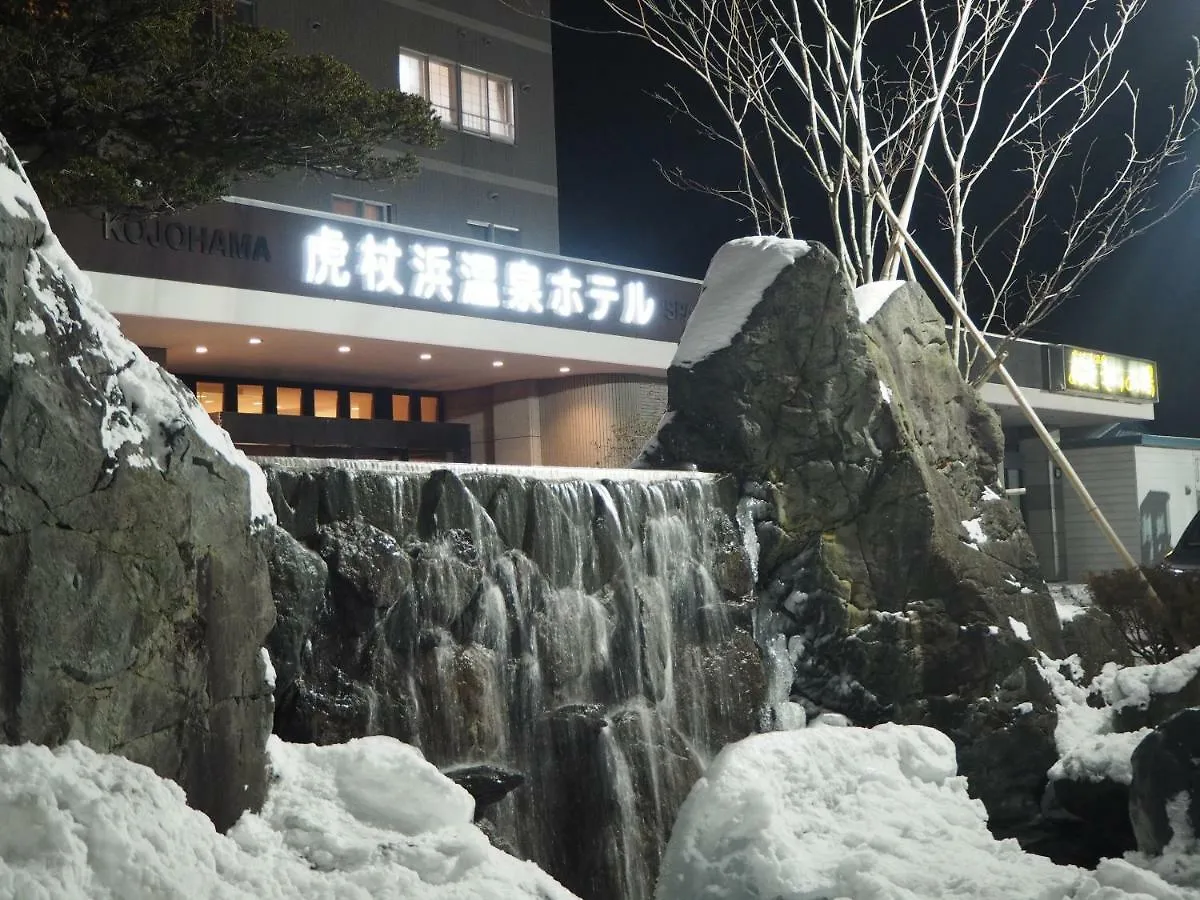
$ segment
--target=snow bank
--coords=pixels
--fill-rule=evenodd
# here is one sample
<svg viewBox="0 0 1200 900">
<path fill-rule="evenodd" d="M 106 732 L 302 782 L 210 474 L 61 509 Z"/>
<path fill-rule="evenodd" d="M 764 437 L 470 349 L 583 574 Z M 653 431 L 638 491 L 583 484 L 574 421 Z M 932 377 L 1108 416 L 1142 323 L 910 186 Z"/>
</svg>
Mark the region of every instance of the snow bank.
<svg viewBox="0 0 1200 900">
<path fill-rule="evenodd" d="M 186 806 L 181 788 L 122 758 L 98 754 L 75 742 L 52 751 L 41 746 L 0 747 L 0 899 L 45 900 L 184 898 L 263 900 L 502 900 L 570 900 L 573 896 L 531 863 L 519 861 L 492 847 L 471 821 L 473 801 L 467 792 L 444 777 L 414 749 L 389 738 L 373 737 L 327 747 L 285 744 L 272 736 L 269 748 L 275 779 L 262 815 L 245 815 L 226 837 L 216 833 L 208 818 Z"/>
<path fill-rule="evenodd" d="M 808 253 L 810 248 L 808 242 L 772 237 L 761 236 L 744 238 L 725 243 L 713 258 L 705 276 L 699 300 L 687 323 L 672 363 L 676 366 L 689 367 L 715 352 L 728 346 L 743 327 L 753 308 L 761 301 L 763 293 L 776 279 L 782 270 Z"/>
<path fill-rule="evenodd" d="M 861 324 L 869 322 L 895 292 L 907 282 L 901 280 L 886 280 L 866 284 L 855 288 L 853 292 Z"/>
<path fill-rule="evenodd" d="M 657 900 L 740 900 L 752 897 L 806 900 L 841 898 L 892 900 L 989 900 L 1124 900 L 1152 898 L 1176 900 L 1193 896 L 1124 861 L 1108 860 L 1095 873 L 1057 865 L 1044 858 L 1025 854 L 1013 840 L 997 841 L 987 832 L 983 804 L 968 797 L 965 779 L 956 775 L 955 750 L 949 738 L 926 727 L 886 725 L 869 730 L 851 727 L 783 731 L 755 736 L 724 748 L 683 805 L 664 858 Z"/>
<path fill-rule="evenodd" d="M 276 521 L 263 472 L 235 447 L 228 434 L 213 422 L 190 391 L 161 369 L 121 334 L 117 320 L 93 298 L 90 280 L 77 268 L 51 230 L 44 210 L 9 145 L 0 134 L 0 206 L 9 217 L 38 221 L 46 227 L 45 240 L 32 252 L 24 275 L 42 319 L 17 324 L 21 333 L 43 336 L 50 340 L 77 332 L 80 323 L 95 335 L 98 344 L 87 351 L 104 360 L 112 373 L 103 384 L 92 383 L 104 406 L 99 441 L 111 456 L 124 448 L 129 465 L 165 469 L 169 461 L 168 435 L 177 433 L 184 424 L 189 424 L 213 450 L 249 475 L 251 518 L 258 527 Z M 72 310 L 56 292 L 54 283 L 62 281 L 78 295 L 81 323 L 76 322 Z M 73 360 L 74 367 L 83 379 L 90 380 L 89 368 Z"/>
</svg>

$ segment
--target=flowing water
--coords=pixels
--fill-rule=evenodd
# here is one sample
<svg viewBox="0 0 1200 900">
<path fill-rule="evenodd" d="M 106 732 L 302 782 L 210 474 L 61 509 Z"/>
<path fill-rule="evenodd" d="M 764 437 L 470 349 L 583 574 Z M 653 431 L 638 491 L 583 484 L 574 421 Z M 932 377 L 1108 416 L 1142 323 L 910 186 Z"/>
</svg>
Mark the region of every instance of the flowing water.
<svg viewBox="0 0 1200 900">
<path fill-rule="evenodd" d="M 280 543 L 272 567 L 281 619 L 270 645 L 280 673 L 276 730 L 288 739 L 326 742 L 382 732 L 415 744 L 442 769 L 481 764 L 523 774 L 523 785 L 482 813 L 498 844 L 539 863 L 586 900 L 643 900 L 652 896 L 657 864 L 679 805 L 715 750 L 752 730 L 763 694 L 762 661 L 751 635 L 752 577 L 746 549 L 720 481 L 692 473 L 534 469 L 278 459 L 264 462 L 281 525 L 309 550 Z"/>
</svg>

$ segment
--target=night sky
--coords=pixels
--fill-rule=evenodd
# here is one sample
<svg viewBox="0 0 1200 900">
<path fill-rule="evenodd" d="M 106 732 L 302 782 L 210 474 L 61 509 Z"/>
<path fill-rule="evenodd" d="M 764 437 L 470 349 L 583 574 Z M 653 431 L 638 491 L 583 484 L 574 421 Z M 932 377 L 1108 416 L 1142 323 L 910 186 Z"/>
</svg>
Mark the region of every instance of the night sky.
<svg viewBox="0 0 1200 900">
<path fill-rule="evenodd" d="M 718 180 L 734 158 L 697 134 L 693 125 L 668 118 L 666 107 L 649 94 L 670 82 L 686 90 L 693 76 L 638 40 L 556 27 L 554 34 L 562 252 L 568 255 L 700 278 L 719 245 L 753 231 L 732 205 L 704 195 L 675 189 L 660 174 L 654 161 Z M 1089 279 L 1082 291 L 1032 337 L 1155 359 L 1160 365 L 1160 394 L 1154 432 L 1200 437 L 1200 374 L 1193 362 L 1200 350 L 1200 200 L 1196 200 L 1148 234 L 1126 245 Z M 1157 0 L 1143 16 L 1129 48 L 1129 62 L 1149 101 L 1156 90 L 1176 89 L 1181 64 L 1187 59 L 1192 34 L 1200 32 L 1200 4 L 1192 0 Z M 612 23 L 599 0 L 557 0 L 554 14 L 569 25 L 596 28 Z M 810 219 L 797 229 L 801 236 L 827 241 L 827 218 L 822 197 L 813 196 Z M 1179 184 L 1161 186 L 1168 196 Z"/>
</svg>

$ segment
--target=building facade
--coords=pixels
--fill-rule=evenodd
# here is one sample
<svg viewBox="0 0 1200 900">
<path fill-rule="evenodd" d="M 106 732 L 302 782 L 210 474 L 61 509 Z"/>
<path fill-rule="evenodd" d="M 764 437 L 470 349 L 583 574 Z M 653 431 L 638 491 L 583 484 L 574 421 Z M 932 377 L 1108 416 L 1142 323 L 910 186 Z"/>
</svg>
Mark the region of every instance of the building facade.
<svg viewBox="0 0 1200 900">
<path fill-rule="evenodd" d="M 238 184 L 236 194 L 253 199 L 400 224 L 458 237 L 473 238 L 552 253 L 559 250 L 552 52 L 547 0 L 521 0 L 520 11 L 497 0 L 255 0 L 245 3 L 245 16 L 261 26 L 289 32 L 299 52 L 328 54 L 349 64 L 377 88 L 398 88 L 425 96 L 441 117 L 443 142 L 437 148 L 417 148 L 422 174 L 402 184 L 370 184 L 303 171 L 289 172 L 272 179 Z"/>
</svg>

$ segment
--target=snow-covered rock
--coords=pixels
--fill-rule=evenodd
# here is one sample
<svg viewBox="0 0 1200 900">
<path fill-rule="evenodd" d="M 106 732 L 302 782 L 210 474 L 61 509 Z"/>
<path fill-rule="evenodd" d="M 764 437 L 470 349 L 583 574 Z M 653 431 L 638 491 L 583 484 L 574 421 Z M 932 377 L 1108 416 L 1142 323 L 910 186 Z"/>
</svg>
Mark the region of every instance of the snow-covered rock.
<svg viewBox="0 0 1200 900">
<path fill-rule="evenodd" d="M 956 775 L 954 744 L 933 728 L 889 725 L 869 729 L 833 728 L 771 733 L 749 738 L 724 749 L 695 787 L 682 808 L 664 858 L 656 900 L 741 900 L 745 898 L 851 898 L 969 900 L 1183 900 L 1200 894 L 1171 885 L 1157 875 L 1121 860 L 1108 860 L 1092 873 L 1024 853 L 1014 840 L 996 841 L 988 831 L 983 804 L 969 797 L 965 779 Z"/>
<path fill-rule="evenodd" d="M 274 519 L 264 476 L 207 416 L 193 395 L 122 336 L 114 319 L 92 298 L 89 284 L 58 243 L 12 149 L 0 136 L 0 623 L 0 669 L 10 673 L 0 691 L 0 741 L 54 744 L 75 738 L 99 750 L 119 752 L 182 784 L 192 802 L 224 827 L 261 800 L 265 785 L 264 748 L 271 721 L 271 698 L 260 650 L 273 618 L 264 539 Z"/>
<path fill-rule="evenodd" d="M 126 759 L 97 754 L 74 741 L 54 750 L 39 746 L 0 747 L 0 897 L 24 900 L 76 900 L 204 897 L 210 900 L 472 900 L 572 900 L 573 896 L 531 863 L 517 860 L 494 848 L 471 822 L 473 802 L 469 794 L 439 773 L 415 749 L 383 736 L 330 746 L 287 745 L 272 737 L 269 749 L 274 778 L 262 815 L 245 814 L 227 836 L 217 833 L 209 819 L 188 807 L 181 789 Z"/>
</svg>

